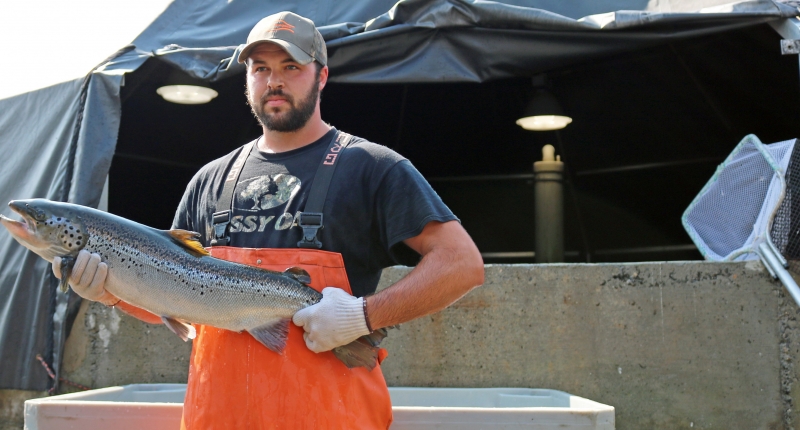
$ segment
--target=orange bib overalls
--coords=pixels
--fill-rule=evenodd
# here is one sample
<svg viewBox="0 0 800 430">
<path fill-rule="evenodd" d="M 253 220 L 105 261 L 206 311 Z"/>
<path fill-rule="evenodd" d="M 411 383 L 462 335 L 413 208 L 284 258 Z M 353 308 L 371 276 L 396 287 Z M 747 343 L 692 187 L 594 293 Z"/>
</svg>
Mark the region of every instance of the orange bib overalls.
<svg viewBox="0 0 800 430">
<path fill-rule="evenodd" d="M 271 351 L 245 332 L 239 333 L 207 326 L 199 326 L 193 347 L 181 429 L 197 430 L 238 429 L 387 429 L 392 421 L 391 403 L 385 381 L 379 365 L 371 371 L 364 368 L 349 369 L 330 352 L 315 353 L 306 348 L 300 328 L 291 323 L 287 345 L 282 355 Z M 342 258 L 338 253 L 305 249 L 255 249 L 213 246 L 209 250 L 214 257 L 277 271 L 298 265 L 311 275 L 311 287 L 318 291 L 328 286 L 339 287 L 351 293 Z"/>
</svg>

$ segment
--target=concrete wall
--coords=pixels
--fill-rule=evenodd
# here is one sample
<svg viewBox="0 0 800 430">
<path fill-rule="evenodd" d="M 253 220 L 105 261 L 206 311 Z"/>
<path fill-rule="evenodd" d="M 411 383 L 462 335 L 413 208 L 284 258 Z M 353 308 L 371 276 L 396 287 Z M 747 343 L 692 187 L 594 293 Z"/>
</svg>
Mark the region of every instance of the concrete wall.
<svg viewBox="0 0 800 430">
<path fill-rule="evenodd" d="M 616 428 L 771 429 L 792 428 L 794 400 L 800 395 L 794 363 L 798 356 L 797 307 L 783 292 L 783 286 L 772 281 L 759 263 L 650 263 L 583 265 L 487 265 L 486 284 L 443 312 L 402 325 L 400 329 L 392 330 L 384 345 L 391 353 L 383 367 L 389 386 L 472 387 L 529 387 L 558 389 L 616 407 Z M 185 382 L 190 347 L 162 326 L 147 325 L 99 304 L 84 305 L 66 345 L 64 377 L 95 388 L 112 385 L 147 382 Z M 381 288 L 402 277 L 409 269 L 395 268 L 384 270 Z"/>
<path fill-rule="evenodd" d="M 17 430 L 23 427 L 24 415 L 24 402 L 27 400 L 47 396 L 46 392 L 15 390 L 0 390 L 0 430 Z"/>
<path fill-rule="evenodd" d="M 597 265 L 489 266 L 486 284 L 443 312 L 402 326 L 385 343 L 391 354 L 384 368 L 389 386 L 534 387 L 558 389 L 616 407 L 617 429 L 674 428 L 757 429 L 787 428 L 785 414 L 792 406 L 791 383 L 796 377 L 789 358 L 797 356 L 794 328 L 795 308 L 785 304 L 780 285 L 771 282 L 759 264 L 657 263 L 649 264 Z M 401 273 L 389 272 L 386 277 L 398 278 Z"/>
</svg>

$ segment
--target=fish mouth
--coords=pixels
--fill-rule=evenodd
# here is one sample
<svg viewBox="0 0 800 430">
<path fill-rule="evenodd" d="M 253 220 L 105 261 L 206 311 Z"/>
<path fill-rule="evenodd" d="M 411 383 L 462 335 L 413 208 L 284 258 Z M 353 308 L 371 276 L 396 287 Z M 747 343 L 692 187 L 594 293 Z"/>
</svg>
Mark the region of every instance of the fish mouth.
<svg viewBox="0 0 800 430">
<path fill-rule="evenodd" d="M 11 201 L 8 206 L 16 213 L 22 217 L 21 221 L 14 220 L 5 216 L 5 215 L 0 214 L 0 223 L 14 236 L 18 238 L 26 238 L 36 233 L 31 228 L 32 220 L 27 212 L 27 205 L 18 201 Z"/>
</svg>

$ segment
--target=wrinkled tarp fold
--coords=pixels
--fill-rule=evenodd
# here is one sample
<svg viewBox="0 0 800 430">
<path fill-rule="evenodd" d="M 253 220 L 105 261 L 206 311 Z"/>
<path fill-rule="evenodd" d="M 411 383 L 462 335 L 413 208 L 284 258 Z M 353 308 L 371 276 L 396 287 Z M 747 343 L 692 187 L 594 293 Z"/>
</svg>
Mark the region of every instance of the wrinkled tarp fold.
<svg viewBox="0 0 800 430">
<path fill-rule="evenodd" d="M 4 166 L 0 171 L 0 213 L 14 219 L 20 218 L 5 205 L 9 200 L 39 197 L 57 200 L 63 199 L 65 179 L 71 161 L 68 156 L 74 133 L 83 78 L 0 101 L 0 144 L 3 148 Z M 0 387 L 43 391 L 49 389 L 52 383 L 45 370 L 35 357 L 39 353 L 48 363 L 52 363 L 53 349 L 53 315 L 56 304 L 56 289 L 51 277 L 49 263 L 20 245 L 9 234 L 3 233 L 0 238 L 0 336 Z"/>
<path fill-rule="evenodd" d="M 700 1 L 671 0 L 671 13 L 663 12 L 646 0 L 600 0 L 567 2 L 551 0 L 510 0 L 502 2 L 463 0 L 305 0 L 282 1 L 176 0 L 127 48 L 94 70 L 83 94 L 78 80 L 0 102 L 0 142 L 11 162 L 1 174 L 0 197 L 11 198 L 47 197 L 58 200 L 67 189 L 69 201 L 96 207 L 114 154 L 121 115 L 120 89 L 126 74 L 134 71 L 147 61 L 154 58 L 209 82 L 243 74 L 243 67 L 232 60 L 254 24 L 268 15 L 287 9 L 314 20 L 327 42 L 332 81 L 346 83 L 405 83 L 482 82 L 500 78 L 528 76 L 618 53 L 795 16 L 799 14 L 795 3 L 763 0 L 720 5 L 718 0 L 703 1 L 709 7 L 696 14 L 680 6 Z M 48 264 L 3 235 L 0 239 L 0 359 L 3 363 L 0 388 L 47 389 L 47 379 L 31 358 L 52 346 L 54 300 Z M 80 116 L 79 132 L 75 140 L 72 128 Z M 80 110 L 81 94 L 86 105 Z M 59 358 L 57 350 L 48 354 Z"/>
<path fill-rule="evenodd" d="M 622 10 L 575 19 L 542 9 L 488 1 L 440 0 L 405 0 L 394 4 L 387 12 L 363 21 L 332 22 L 324 16 L 314 19 L 327 43 L 332 82 L 371 83 L 476 82 L 533 74 L 620 52 L 626 52 L 676 40 L 701 36 L 797 15 L 797 7 L 770 0 L 757 0 L 707 8 L 698 13 L 666 13 L 650 11 Z M 136 41 L 137 51 L 119 60 L 120 64 L 108 64 L 107 70 L 123 67 L 126 61 L 136 64 L 144 57 L 157 57 L 197 78 L 213 81 L 241 73 L 242 66 L 232 61 L 238 45 L 244 40 L 250 27 L 262 17 L 278 10 L 266 10 L 235 21 L 244 28 L 230 27 L 213 37 L 213 30 L 220 30 L 212 11 L 199 8 L 184 19 L 169 21 L 188 23 L 190 16 L 214 24 L 208 28 L 196 29 L 202 35 L 195 39 L 186 37 L 187 29 L 180 28 L 169 34 L 169 39 L 147 32 Z M 226 44 L 201 45 L 213 38 Z M 221 8 L 214 11 L 227 16 Z"/>
</svg>

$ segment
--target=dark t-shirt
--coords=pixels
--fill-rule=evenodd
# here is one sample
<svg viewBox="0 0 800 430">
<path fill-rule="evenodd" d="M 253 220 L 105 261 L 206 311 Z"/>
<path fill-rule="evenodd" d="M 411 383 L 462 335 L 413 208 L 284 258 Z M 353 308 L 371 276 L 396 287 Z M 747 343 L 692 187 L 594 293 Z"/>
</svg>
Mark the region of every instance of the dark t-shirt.
<svg viewBox="0 0 800 430">
<path fill-rule="evenodd" d="M 420 256 L 401 242 L 419 234 L 429 221 L 444 222 L 457 219 L 409 161 L 388 148 L 354 137 L 340 156 L 324 205 L 324 227 L 319 234 L 323 250 L 341 253 L 354 296 L 361 296 L 374 292 L 382 269 L 395 264 L 416 265 Z M 234 192 L 233 215 L 230 227 L 231 246 L 253 248 L 296 248 L 302 232 L 296 221 L 297 214 L 304 209 L 312 181 L 328 145 L 338 132 L 333 129 L 316 142 L 294 150 L 275 154 L 260 152 L 255 144 L 245 164 Z M 214 212 L 228 208 L 229 202 L 217 203 L 222 191 L 222 182 L 234 161 L 237 150 L 204 166 L 189 183 L 174 218 L 173 228 L 200 232 L 203 245 L 209 246 L 213 236 L 211 219 Z"/>
</svg>

